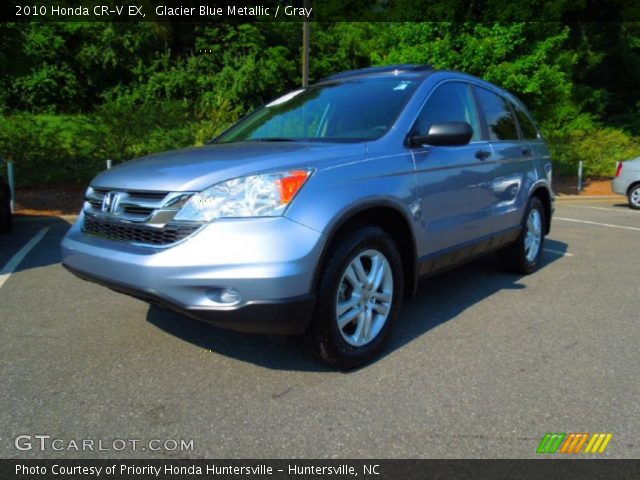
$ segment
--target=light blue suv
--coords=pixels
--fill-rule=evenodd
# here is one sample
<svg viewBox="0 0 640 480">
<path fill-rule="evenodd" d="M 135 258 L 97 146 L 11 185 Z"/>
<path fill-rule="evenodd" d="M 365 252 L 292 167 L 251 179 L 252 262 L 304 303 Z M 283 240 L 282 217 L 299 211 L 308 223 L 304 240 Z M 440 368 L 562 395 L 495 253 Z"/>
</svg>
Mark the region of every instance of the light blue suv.
<svg viewBox="0 0 640 480">
<path fill-rule="evenodd" d="M 330 365 L 347 368 L 363 364 L 380 353 L 399 314 L 403 297 L 413 296 L 418 280 L 491 251 L 499 251 L 510 269 L 529 274 L 540 265 L 545 235 L 549 232 L 553 206 L 550 153 L 524 105 L 510 93 L 472 76 L 412 64 L 352 71 L 331 76 L 310 87 L 290 92 L 252 113 L 204 147 L 162 153 L 127 162 L 98 175 L 87 190 L 84 208 L 62 243 L 64 265 L 77 276 L 227 328 L 254 333 L 303 334 L 313 352 Z"/>
</svg>

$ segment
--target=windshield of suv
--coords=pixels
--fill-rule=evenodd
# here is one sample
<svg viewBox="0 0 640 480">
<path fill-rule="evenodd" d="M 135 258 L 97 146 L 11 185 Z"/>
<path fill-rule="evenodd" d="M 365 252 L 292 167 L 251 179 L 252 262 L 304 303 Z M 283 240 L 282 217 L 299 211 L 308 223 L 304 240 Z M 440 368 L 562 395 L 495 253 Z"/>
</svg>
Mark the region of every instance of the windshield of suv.
<svg viewBox="0 0 640 480">
<path fill-rule="evenodd" d="M 417 87 L 420 80 L 414 77 L 387 76 L 378 78 L 356 79 L 327 83 L 291 92 L 262 107 L 238 123 L 215 140 L 216 143 L 222 143 L 244 141 L 294 141 L 299 140 L 342 141 L 360 141 L 376 139 L 381 136 L 392 126 L 402 109 Z"/>
</svg>

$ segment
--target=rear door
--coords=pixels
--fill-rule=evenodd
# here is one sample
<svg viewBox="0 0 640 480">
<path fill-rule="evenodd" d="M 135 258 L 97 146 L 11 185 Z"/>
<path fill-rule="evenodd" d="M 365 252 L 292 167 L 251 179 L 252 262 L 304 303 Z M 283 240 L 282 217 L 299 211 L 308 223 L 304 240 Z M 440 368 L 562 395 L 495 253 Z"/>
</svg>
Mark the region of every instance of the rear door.
<svg viewBox="0 0 640 480">
<path fill-rule="evenodd" d="M 423 257 L 472 243 L 490 234 L 487 223 L 492 214 L 493 200 L 492 184 L 493 180 L 493 167 L 488 159 L 490 152 L 490 145 L 483 140 L 480 122 L 470 85 L 461 81 L 447 81 L 436 86 L 427 99 L 412 129 L 410 134 L 426 134 L 433 123 L 460 121 L 470 123 L 474 133 L 470 143 L 463 146 L 422 146 L 411 149 L 416 166 L 418 195 L 422 212 L 420 226 L 419 256 Z"/>
<path fill-rule="evenodd" d="M 492 149 L 493 164 L 495 169 L 492 191 L 494 207 L 494 213 L 488 223 L 492 233 L 503 233 L 521 224 L 523 208 L 527 201 L 527 192 L 525 187 L 527 183 L 527 175 L 533 173 L 533 150 L 528 141 L 521 135 L 516 118 L 516 114 L 510 101 L 497 93 L 479 86 L 473 86 Z"/>
</svg>

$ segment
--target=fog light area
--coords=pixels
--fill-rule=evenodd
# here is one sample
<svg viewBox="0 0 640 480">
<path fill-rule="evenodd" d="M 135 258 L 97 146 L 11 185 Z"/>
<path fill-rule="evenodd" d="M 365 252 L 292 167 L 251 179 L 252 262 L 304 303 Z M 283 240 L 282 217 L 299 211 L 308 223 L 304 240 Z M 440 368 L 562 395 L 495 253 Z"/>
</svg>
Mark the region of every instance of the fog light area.
<svg viewBox="0 0 640 480">
<path fill-rule="evenodd" d="M 240 293 L 236 290 L 232 288 L 214 288 L 207 290 L 206 295 L 211 301 L 215 303 L 220 305 L 229 306 L 234 305 L 240 303 L 241 299 Z"/>
</svg>

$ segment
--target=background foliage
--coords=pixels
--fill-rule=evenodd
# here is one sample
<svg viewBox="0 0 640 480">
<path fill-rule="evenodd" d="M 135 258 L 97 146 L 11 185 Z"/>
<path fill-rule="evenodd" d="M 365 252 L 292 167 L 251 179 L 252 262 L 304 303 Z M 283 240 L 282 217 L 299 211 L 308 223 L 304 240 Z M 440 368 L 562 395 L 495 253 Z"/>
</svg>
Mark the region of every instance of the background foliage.
<svg viewBox="0 0 640 480">
<path fill-rule="evenodd" d="M 105 158 L 121 161 L 156 151 L 202 144 L 253 108 L 300 84 L 301 23 L 252 23 L 241 24 L 97 23 L 0 24 L 0 156 L 15 160 L 20 184 L 85 182 L 103 168 Z M 315 80 L 342 70 L 395 63 L 427 63 L 439 68 L 459 70 L 483 77 L 515 93 L 531 108 L 552 148 L 557 173 L 574 174 L 578 160 L 585 160 L 587 174 L 597 176 L 613 175 L 616 161 L 640 155 L 640 23 L 491 22 L 460 21 L 429 23 L 312 23 L 311 76 Z"/>
</svg>

